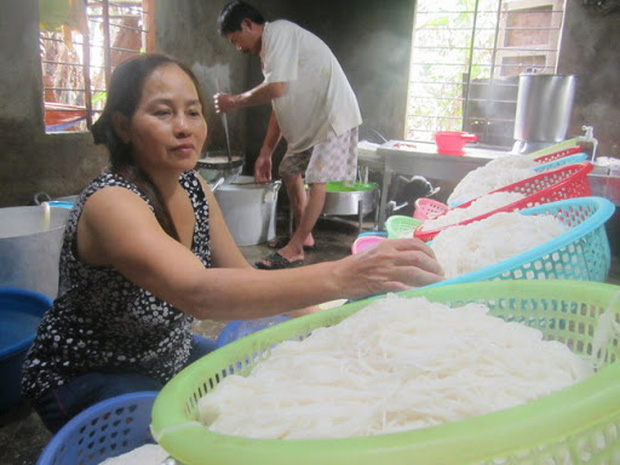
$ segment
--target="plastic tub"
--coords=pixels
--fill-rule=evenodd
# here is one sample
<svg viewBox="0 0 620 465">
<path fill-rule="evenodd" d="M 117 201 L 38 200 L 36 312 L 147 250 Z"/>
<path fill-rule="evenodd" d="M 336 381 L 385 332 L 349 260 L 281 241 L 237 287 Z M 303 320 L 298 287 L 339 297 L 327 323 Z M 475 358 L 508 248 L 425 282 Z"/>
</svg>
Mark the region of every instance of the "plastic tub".
<svg viewBox="0 0 620 465">
<path fill-rule="evenodd" d="M 52 303 L 52 299 L 48 296 L 33 291 L 11 288 L 0 288 L 0 371 L 2 375 L 0 379 L 0 411 L 4 411 L 17 404 L 21 398 L 21 380 L 23 360 L 34 339 L 42 316 Z"/>
<path fill-rule="evenodd" d="M 68 422 L 49 442 L 38 459 L 37 465 L 97 465 L 106 459 L 121 455 L 146 444 L 155 443 L 149 429 L 152 406 L 158 392 L 147 391 L 122 395 L 105 400 L 83 411 Z"/>
</svg>

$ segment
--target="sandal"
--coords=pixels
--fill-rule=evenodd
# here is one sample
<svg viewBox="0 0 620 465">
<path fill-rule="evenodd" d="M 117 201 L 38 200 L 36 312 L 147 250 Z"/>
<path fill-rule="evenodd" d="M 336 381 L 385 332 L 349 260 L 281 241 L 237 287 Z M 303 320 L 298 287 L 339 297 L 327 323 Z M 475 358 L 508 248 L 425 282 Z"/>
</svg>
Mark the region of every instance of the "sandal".
<svg viewBox="0 0 620 465">
<path fill-rule="evenodd" d="M 301 266 L 305 263 L 302 259 L 290 261 L 277 252 L 274 252 L 261 261 L 255 262 L 255 266 L 260 269 L 271 270 L 293 268 Z"/>
<path fill-rule="evenodd" d="M 267 246 L 272 249 L 280 249 L 286 246 L 288 243 L 290 239 L 288 236 L 280 236 L 275 238 L 267 243 Z"/>
<path fill-rule="evenodd" d="M 276 249 L 278 250 L 283 248 L 287 245 L 290 240 L 290 237 L 286 236 L 279 236 L 272 240 L 267 243 L 267 246 L 272 249 Z M 316 248 L 316 243 L 315 245 L 309 246 L 305 245 L 303 246 L 304 250 L 312 250 Z"/>
</svg>

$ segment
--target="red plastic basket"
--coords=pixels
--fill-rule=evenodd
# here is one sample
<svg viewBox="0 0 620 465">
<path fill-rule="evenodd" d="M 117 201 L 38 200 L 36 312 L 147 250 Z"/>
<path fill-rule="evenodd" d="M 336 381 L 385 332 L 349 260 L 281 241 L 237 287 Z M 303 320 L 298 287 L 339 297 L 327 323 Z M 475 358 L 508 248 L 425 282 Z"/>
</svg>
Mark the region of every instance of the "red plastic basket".
<svg viewBox="0 0 620 465">
<path fill-rule="evenodd" d="M 415 208 L 413 218 L 418 219 L 423 221 L 440 215 L 446 212 L 450 208 L 446 204 L 430 198 L 423 197 L 417 199 L 414 203 Z"/>
<path fill-rule="evenodd" d="M 580 146 L 573 146 L 575 147 L 570 147 L 559 151 L 544 155 L 535 158 L 532 160 L 539 164 L 546 163 L 552 161 L 582 152 L 583 152 L 583 148 Z"/>
<path fill-rule="evenodd" d="M 441 231 L 451 226 L 468 224 L 475 221 L 481 220 L 499 212 L 510 212 L 570 198 L 585 197 L 592 195 L 590 184 L 587 175 L 594 168 L 590 161 L 561 166 L 553 170 L 543 172 L 531 177 L 497 189 L 485 195 L 497 192 L 514 192 L 524 194 L 525 198 L 519 200 L 477 216 L 456 223 L 431 230 L 423 230 L 424 224 L 420 225 L 414 232 L 414 236 L 426 242 L 430 241 Z M 452 208 L 466 208 L 479 198 L 478 197 Z"/>
</svg>

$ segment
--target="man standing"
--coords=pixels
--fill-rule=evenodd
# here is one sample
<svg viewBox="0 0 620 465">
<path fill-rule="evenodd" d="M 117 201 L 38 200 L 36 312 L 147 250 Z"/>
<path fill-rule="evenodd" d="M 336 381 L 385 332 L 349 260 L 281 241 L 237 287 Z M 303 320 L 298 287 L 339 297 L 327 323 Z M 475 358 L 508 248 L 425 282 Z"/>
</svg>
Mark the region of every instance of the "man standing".
<svg viewBox="0 0 620 465">
<path fill-rule="evenodd" d="M 259 85 L 241 94 L 218 93 L 214 96 L 216 111 L 225 113 L 235 109 L 272 102 L 272 110 L 265 138 L 255 165 L 254 177 L 257 182 L 271 182 L 272 155 L 282 137 L 287 141 L 287 151 L 277 171 L 284 182 L 293 212 L 295 231 L 288 243 L 272 244 L 276 248 L 281 248 L 256 264 L 258 268 L 277 269 L 303 265 L 304 247 L 314 246 L 312 231 L 323 209 L 328 181 L 356 181 L 358 128 L 362 121 L 356 97 L 339 63 L 327 45 L 315 35 L 291 22 L 284 20 L 267 22 L 255 8 L 242 1 L 233 1 L 224 6 L 218 17 L 218 32 L 236 47 L 239 52 L 260 56 L 264 81 Z M 304 182 L 310 186 L 307 195 Z"/>
</svg>

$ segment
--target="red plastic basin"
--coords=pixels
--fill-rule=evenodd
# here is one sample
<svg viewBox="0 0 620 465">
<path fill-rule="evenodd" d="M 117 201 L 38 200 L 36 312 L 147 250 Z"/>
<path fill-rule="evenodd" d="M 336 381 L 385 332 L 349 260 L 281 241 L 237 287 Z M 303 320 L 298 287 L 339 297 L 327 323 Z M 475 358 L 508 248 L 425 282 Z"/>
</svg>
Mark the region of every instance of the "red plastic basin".
<svg viewBox="0 0 620 465">
<path fill-rule="evenodd" d="M 435 139 L 438 153 L 450 155 L 463 155 L 463 147 L 468 143 L 477 141 L 477 135 L 465 132 L 455 131 L 439 131 L 435 133 Z"/>
</svg>

